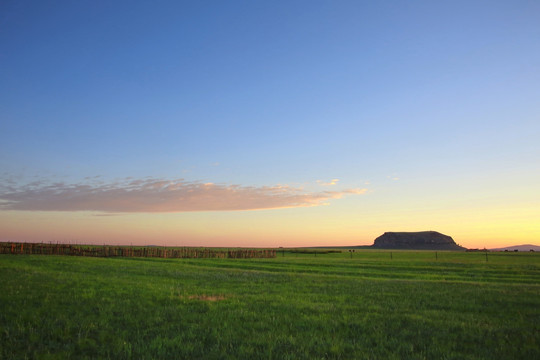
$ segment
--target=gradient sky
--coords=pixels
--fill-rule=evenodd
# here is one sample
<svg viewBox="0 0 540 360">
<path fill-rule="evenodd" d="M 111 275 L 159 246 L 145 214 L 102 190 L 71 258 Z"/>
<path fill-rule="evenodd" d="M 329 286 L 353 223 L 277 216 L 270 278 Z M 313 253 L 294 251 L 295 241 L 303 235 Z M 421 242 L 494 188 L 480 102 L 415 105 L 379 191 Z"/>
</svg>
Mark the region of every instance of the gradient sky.
<svg viewBox="0 0 540 360">
<path fill-rule="evenodd" d="M 491 247 L 540 242 L 540 1 L 40 1 L 7 1 L 0 2 L 0 240 L 201 246 L 289 246 L 370 244 L 385 231 L 439 230 L 466 247 Z"/>
</svg>

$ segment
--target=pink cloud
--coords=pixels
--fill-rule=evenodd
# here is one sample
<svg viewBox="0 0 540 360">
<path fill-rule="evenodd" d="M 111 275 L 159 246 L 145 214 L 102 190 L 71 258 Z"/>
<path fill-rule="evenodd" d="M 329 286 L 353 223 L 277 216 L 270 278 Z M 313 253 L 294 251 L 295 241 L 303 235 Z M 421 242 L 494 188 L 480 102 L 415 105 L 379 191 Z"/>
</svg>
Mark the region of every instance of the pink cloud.
<svg viewBox="0 0 540 360">
<path fill-rule="evenodd" d="M 93 211 L 111 213 L 144 212 L 152 213 L 166 212 L 215 211 L 252 210 L 314 206 L 322 205 L 331 199 L 338 199 L 346 195 L 361 194 L 365 193 L 367 189 L 351 189 L 340 191 L 306 192 L 300 189 L 282 185 L 257 187 L 194 182 L 187 182 L 183 180 L 149 179 L 138 180 L 126 179 L 125 181 L 107 184 L 73 184 L 57 183 L 51 184 L 37 183 L 17 188 L 12 187 L 0 193 L 0 210 L 48 211 Z"/>
</svg>

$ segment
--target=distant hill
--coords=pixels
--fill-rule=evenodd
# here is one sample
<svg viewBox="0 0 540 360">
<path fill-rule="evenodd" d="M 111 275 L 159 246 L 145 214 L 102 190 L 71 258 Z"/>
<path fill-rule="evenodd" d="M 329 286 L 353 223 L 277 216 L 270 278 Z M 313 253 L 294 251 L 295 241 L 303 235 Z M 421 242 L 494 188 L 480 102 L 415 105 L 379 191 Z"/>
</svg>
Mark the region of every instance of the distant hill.
<svg viewBox="0 0 540 360">
<path fill-rule="evenodd" d="M 491 251 L 506 251 L 504 250 L 511 251 L 516 251 L 514 250 L 523 251 L 528 251 L 532 250 L 536 252 L 536 251 L 540 251 L 540 246 L 536 245 L 526 244 L 522 245 L 519 245 L 511 246 L 500 248 L 488 249 Z"/>
<path fill-rule="evenodd" d="M 372 248 L 381 249 L 400 249 L 423 250 L 467 250 L 463 247 L 457 245 L 451 237 L 435 231 L 423 231 L 419 232 L 387 232 L 375 239 Z"/>
</svg>

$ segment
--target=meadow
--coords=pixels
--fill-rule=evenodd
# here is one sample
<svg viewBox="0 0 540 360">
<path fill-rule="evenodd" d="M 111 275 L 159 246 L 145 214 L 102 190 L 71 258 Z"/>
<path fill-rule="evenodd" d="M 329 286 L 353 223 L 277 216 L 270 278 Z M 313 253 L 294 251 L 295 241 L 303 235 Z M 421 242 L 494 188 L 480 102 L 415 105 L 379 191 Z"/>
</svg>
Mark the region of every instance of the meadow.
<svg viewBox="0 0 540 360">
<path fill-rule="evenodd" d="M 392 251 L 358 250 L 354 252 L 294 252 L 279 249 L 276 258 L 254 259 L 215 259 L 107 258 L 40 255 L 0 255 L 0 359 L 60 359 L 71 358 L 148 359 L 526 359 L 540 359 L 540 253 L 490 253 L 486 261 L 485 253 Z"/>
</svg>

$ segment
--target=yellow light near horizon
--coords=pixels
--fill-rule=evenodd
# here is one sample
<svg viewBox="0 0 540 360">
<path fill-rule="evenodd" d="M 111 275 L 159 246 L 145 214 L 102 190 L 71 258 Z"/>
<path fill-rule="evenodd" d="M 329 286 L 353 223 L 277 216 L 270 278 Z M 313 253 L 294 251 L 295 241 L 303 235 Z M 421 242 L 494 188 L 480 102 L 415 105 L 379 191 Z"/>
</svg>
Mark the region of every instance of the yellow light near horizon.
<svg viewBox="0 0 540 360">
<path fill-rule="evenodd" d="M 248 247 L 313 246 L 371 245 L 376 237 L 387 231 L 411 231 L 434 230 L 452 236 L 457 243 L 470 248 L 496 247 L 529 243 L 540 244 L 540 211 L 531 204 L 506 208 L 444 209 L 438 211 L 422 210 L 393 212 L 382 209 L 372 211 L 338 206 L 254 211 L 205 212 L 146 214 L 139 213 L 110 215 L 81 212 L 39 212 L 5 211 L 0 214 L 0 240 L 79 242 L 122 244 L 196 246 L 244 246 Z"/>
</svg>

